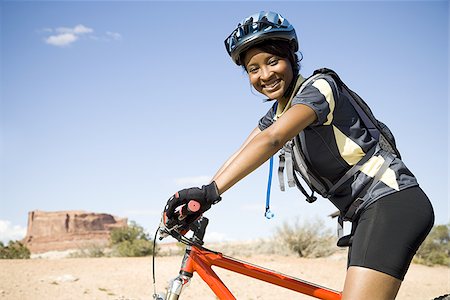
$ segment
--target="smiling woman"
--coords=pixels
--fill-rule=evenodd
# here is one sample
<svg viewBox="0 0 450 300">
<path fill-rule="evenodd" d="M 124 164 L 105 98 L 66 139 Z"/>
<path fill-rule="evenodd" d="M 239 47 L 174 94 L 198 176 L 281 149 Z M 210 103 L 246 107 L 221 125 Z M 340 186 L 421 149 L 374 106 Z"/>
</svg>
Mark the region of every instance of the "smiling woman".
<svg viewBox="0 0 450 300">
<path fill-rule="evenodd" d="M 300 75 L 297 56 L 298 40 L 293 26 L 278 13 L 261 11 L 244 19 L 225 41 L 226 50 L 235 63 L 244 66 L 251 84 L 257 91 L 275 102 L 243 144 L 220 168 L 209 184 L 177 191 L 168 201 L 164 209 L 163 224 L 170 230 L 185 230 L 207 210 L 220 201 L 222 194 L 265 162 L 279 150 L 285 153 L 287 169 L 292 169 L 301 174 L 304 180 L 313 191 L 311 195 L 307 194 L 298 179 L 292 180 L 307 197 L 309 202 L 314 202 L 316 192 L 328 199 L 340 210 L 340 221 L 352 221 L 352 231 L 350 236 L 340 240 L 339 245 L 349 246 L 348 267 L 342 299 L 368 299 L 366 295 L 372 295 L 372 299 L 394 299 L 416 251 L 427 235 L 434 223 L 434 213 L 428 198 L 418 185 L 416 178 L 407 168 L 401 159 L 398 151 L 391 151 L 384 146 L 379 128 L 374 129 L 354 103 L 355 94 L 349 93 L 345 85 L 335 73 L 325 69 L 318 70 L 306 80 Z M 193 200 L 201 207 L 189 211 Z M 188 213 L 181 207 L 187 207 Z"/>
<path fill-rule="evenodd" d="M 278 101 L 263 102 L 266 96 L 250 90 L 248 74 L 231 61 L 222 41 L 234 30 L 241 19 L 262 9 L 261 1 L 179 1 L 174 11 L 172 1 L 1 1 L 1 32 L 0 171 L 0 219 L 10 221 L 10 231 L 17 224 L 26 229 L 27 213 L 34 209 L 54 210 L 77 209 L 114 212 L 131 211 L 133 219 L 147 228 L 153 228 L 159 221 L 162 212 L 152 214 L 152 208 L 161 210 L 167 196 L 177 189 L 209 183 L 210 179 L 180 183 L 175 178 L 214 174 L 223 162 L 235 152 L 253 129 L 257 133 L 272 124 L 272 118 L 259 119 Z M 370 103 L 375 113 L 393 129 L 404 161 L 434 204 L 437 224 L 448 223 L 448 146 L 445 142 L 448 136 L 448 1 L 265 1 L 263 6 L 278 12 L 294 25 L 300 46 L 296 54 L 304 56 L 300 73 L 306 77 L 319 67 L 330 66 Z M 222 195 L 225 201 L 207 212 L 216 230 L 233 239 L 245 240 L 271 236 L 277 224 L 297 218 L 320 217 L 328 228 L 335 230 L 335 221 L 325 217 L 336 209 L 331 202 L 319 198 L 314 205 L 306 204 L 294 189 L 282 194 L 278 189 L 272 189 L 274 219 L 264 220 L 264 210 L 268 163 L 264 165 Z M 75 28 L 78 23 L 94 31 L 81 36 L 67 47 L 59 47 L 45 43 L 45 38 L 58 35 L 57 28 Z M 338 128 L 329 135 L 338 137 L 338 151 L 355 149 L 362 143 L 344 138 L 348 132 Z M 302 96 L 309 92 L 318 96 L 316 88 L 331 96 L 326 79 L 321 79 L 303 90 Z M 322 113 L 323 119 L 339 125 L 330 110 Z M 342 163 L 354 163 L 354 156 L 345 154 Z M 312 152 L 318 154 L 325 148 L 312 146 Z M 340 104 L 335 96 L 336 112 Z M 413 282 L 410 273 L 406 284 Z M 41 299 L 54 298 L 44 294 Z"/>
</svg>

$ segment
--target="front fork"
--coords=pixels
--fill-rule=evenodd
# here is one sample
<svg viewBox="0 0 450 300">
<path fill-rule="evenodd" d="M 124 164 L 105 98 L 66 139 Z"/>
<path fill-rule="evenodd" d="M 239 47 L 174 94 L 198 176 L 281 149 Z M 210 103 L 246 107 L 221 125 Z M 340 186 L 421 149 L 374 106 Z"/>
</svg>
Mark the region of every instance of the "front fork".
<svg viewBox="0 0 450 300">
<path fill-rule="evenodd" d="M 183 289 L 183 287 L 188 286 L 191 278 L 185 275 L 180 275 L 171 281 L 167 290 L 167 294 L 165 300 L 178 300 L 181 293 Z"/>
</svg>

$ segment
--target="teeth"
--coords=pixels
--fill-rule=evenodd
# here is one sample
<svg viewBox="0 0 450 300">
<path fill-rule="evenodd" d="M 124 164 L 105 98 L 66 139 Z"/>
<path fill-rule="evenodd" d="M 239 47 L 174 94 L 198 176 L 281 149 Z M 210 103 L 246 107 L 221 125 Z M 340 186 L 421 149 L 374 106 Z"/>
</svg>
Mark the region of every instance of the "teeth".
<svg viewBox="0 0 450 300">
<path fill-rule="evenodd" d="M 281 80 L 276 80 L 276 81 L 270 84 L 266 84 L 265 87 L 268 88 L 272 88 L 277 85 L 280 81 Z"/>
</svg>

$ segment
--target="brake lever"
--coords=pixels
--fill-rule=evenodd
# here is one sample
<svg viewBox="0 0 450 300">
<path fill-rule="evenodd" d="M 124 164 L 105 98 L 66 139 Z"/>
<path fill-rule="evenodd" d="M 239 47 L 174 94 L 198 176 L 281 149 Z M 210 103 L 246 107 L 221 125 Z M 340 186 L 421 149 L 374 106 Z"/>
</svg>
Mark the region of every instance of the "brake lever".
<svg viewBox="0 0 450 300">
<path fill-rule="evenodd" d="M 169 236 L 171 236 L 176 239 L 176 240 L 181 241 L 183 234 L 184 236 L 183 232 L 185 229 L 185 225 L 183 224 L 178 224 L 174 225 L 169 228 L 164 221 L 164 212 L 160 223 L 160 224 L 158 228 L 159 238 L 160 241 L 165 238 Z"/>
<path fill-rule="evenodd" d="M 163 217 L 162 218 L 158 229 L 159 235 L 159 240 L 161 240 L 169 236 L 175 237 L 175 232 L 182 226 L 180 225 L 175 225 L 170 228 L 168 228 L 164 222 Z"/>
<path fill-rule="evenodd" d="M 191 200 L 186 204 L 181 205 L 174 210 L 180 223 L 174 225 L 169 228 L 166 224 L 169 222 L 166 218 L 165 214 L 163 212 L 159 228 L 160 237 L 158 238 L 161 240 L 169 235 L 180 241 L 181 237 L 191 228 L 185 228 L 190 226 L 183 224 L 183 220 L 190 214 L 195 213 L 199 211 L 201 206 L 199 202 L 195 200 Z"/>
</svg>

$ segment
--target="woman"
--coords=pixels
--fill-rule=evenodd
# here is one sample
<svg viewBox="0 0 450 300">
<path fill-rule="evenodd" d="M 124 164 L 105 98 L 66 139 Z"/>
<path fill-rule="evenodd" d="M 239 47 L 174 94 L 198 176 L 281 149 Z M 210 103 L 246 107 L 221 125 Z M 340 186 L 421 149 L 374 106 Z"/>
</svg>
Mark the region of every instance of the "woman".
<svg viewBox="0 0 450 300">
<path fill-rule="evenodd" d="M 233 61 L 245 69 L 252 85 L 258 92 L 275 101 L 273 106 L 250 134 L 238 151 L 226 161 L 213 178 L 211 183 L 200 188 L 183 189 L 169 199 L 164 212 L 166 223 L 169 227 L 179 222 L 176 213 L 177 208 L 195 198 L 201 205 L 201 209 L 183 220 L 188 223 L 193 221 L 214 204 L 221 200 L 220 195 L 261 165 L 297 135 L 302 134 L 304 150 L 309 164 L 324 181 L 334 184 L 350 169 L 369 153 L 360 170 L 332 193 L 329 198 L 339 209 L 344 216 L 356 198 L 368 200 L 353 221 L 353 236 L 348 258 L 348 268 L 343 291 L 343 299 L 394 299 L 399 289 L 414 254 L 430 230 L 434 222 L 433 210 L 427 197 L 419 187 L 414 176 L 399 158 L 377 147 L 377 140 L 372 137 L 361 121 L 359 116 L 337 85 L 333 77 L 323 74 L 307 82 L 299 73 L 298 42 L 295 30 L 289 22 L 277 13 L 261 12 L 245 18 L 225 41 L 226 48 Z M 384 162 L 389 162 L 386 167 L 382 168 Z"/>
</svg>

